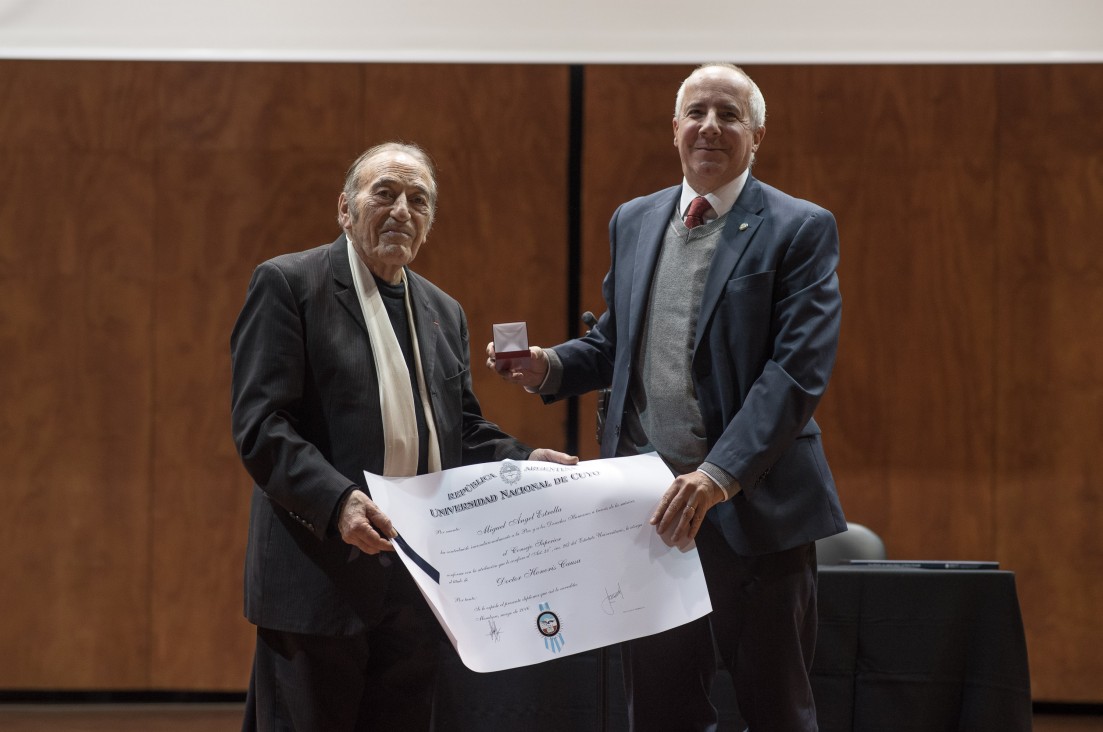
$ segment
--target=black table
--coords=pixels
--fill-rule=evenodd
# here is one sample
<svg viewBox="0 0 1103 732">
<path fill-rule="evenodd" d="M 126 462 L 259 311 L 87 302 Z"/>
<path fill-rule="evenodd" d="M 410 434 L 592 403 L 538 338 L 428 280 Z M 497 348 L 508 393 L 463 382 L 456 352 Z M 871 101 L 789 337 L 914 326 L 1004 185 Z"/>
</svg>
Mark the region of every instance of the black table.
<svg viewBox="0 0 1103 732">
<path fill-rule="evenodd" d="M 820 631 L 812 677 L 821 731 L 832 732 L 977 730 L 1007 732 L 1031 729 L 1031 700 L 1025 640 L 1013 573 L 1000 571 L 820 567 L 819 598 Z M 572 655 L 540 665 L 482 675 L 465 669 L 450 648 L 444 662 L 436 711 L 437 729 L 442 732 L 561 731 L 623 732 L 627 727 L 617 648 Z M 727 673 L 721 673 L 713 692 L 724 732 L 742 729 Z"/>
<path fill-rule="evenodd" d="M 820 628 L 812 680 L 822 730 L 892 730 L 896 731 L 987 730 L 1012 732 L 1031 729 L 1031 697 L 1025 638 L 1013 573 L 1001 571 L 821 567 L 819 592 Z"/>
</svg>

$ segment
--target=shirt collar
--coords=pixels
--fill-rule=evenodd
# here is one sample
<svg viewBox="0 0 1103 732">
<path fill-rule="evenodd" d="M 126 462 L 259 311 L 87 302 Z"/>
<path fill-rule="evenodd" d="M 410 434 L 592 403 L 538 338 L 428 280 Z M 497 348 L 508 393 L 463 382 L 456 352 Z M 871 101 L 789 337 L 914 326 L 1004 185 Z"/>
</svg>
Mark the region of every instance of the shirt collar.
<svg viewBox="0 0 1103 732">
<path fill-rule="evenodd" d="M 749 176 L 749 166 L 739 177 L 711 192 L 704 195 L 712 207 L 714 214 L 706 216 L 706 220 L 710 221 L 725 215 L 731 209 L 741 193 Z M 700 194 L 694 191 L 689 185 L 685 178 L 683 178 L 681 198 L 679 204 L 679 215 L 683 216 L 690 202 Z"/>
</svg>

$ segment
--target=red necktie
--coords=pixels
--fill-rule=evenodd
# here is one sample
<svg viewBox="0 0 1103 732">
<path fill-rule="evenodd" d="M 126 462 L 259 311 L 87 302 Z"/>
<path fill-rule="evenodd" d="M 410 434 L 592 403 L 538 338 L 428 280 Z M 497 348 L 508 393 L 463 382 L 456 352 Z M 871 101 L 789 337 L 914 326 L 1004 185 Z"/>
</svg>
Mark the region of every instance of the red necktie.
<svg viewBox="0 0 1103 732">
<path fill-rule="evenodd" d="M 692 229 L 705 223 L 704 218 L 705 214 L 713 209 L 706 198 L 702 196 L 698 196 L 691 201 L 687 209 L 684 221 L 687 228 Z"/>
</svg>

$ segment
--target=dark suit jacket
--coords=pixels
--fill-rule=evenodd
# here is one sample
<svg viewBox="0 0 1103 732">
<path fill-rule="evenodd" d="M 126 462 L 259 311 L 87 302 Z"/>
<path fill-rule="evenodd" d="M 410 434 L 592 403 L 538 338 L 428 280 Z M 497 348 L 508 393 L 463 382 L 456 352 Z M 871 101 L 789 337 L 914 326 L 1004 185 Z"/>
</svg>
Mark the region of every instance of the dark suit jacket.
<svg viewBox="0 0 1103 732">
<path fill-rule="evenodd" d="M 694 339 L 692 375 L 710 449 L 706 459 L 738 479 L 743 489 L 737 496 L 709 512 L 734 551 L 746 556 L 780 551 L 845 530 L 845 522 L 812 413 L 828 384 L 837 348 L 841 308 L 837 276 L 838 238 L 835 220 L 828 210 L 790 196 L 751 177 L 730 212 L 707 276 Z M 610 220 L 611 268 L 602 285 L 607 310 L 588 335 L 554 348 L 564 367 L 560 398 L 612 385 L 602 442 L 603 455 L 615 455 L 620 439 L 633 360 L 636 356 L 653 275 L 663 238 L 680 196 L 681 185 L 621 205 Z"/>
<path fill-rule="evenodd" d="M 396 558 L 364 555 L 342 541 L 332 527 L 336 505 L 349 486 L 364 486 L 363 470 L 382 474 L 384 458 L 377 375 L 359 301 L 353 287 L 344 234 L 332 244 L 274 258 L 256 268 L 231 338 L 233 435 L 243 463 L 254 481 L 245 572 L 245 616 L 256 625 L 283 631 L 330 635 L 358 633 L 379 614 L 386 574 L 399 563 Z M 484 419 L 471 386 L 467 321 L 459 304 L 424 278 L 407 270 L 409 289 L 430 402 L 435 417 L 443 469 L 463 464 L 527 457 L 530 450 Z"/>
</svg>

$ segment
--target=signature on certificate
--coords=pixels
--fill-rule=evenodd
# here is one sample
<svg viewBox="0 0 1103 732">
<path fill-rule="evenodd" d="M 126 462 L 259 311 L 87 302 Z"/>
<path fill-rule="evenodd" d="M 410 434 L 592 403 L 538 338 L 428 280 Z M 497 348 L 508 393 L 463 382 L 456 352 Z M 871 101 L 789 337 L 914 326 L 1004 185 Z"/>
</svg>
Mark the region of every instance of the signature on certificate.
<svg viewBox="0 0 1103 732">
<path fill-rule="evenodd" d="M 615 611 L 614 607 L 617 601 L 623 599 L 624 595 L 619 583 L 618 582 L 615 591 L 610 592 L 608 588 L 605 588 L 605 596 L 600 604 L 603 612 L 608 615 L 612 615 Z"/>
<path fill-rule="evenodd" d="M 501 632 L 496 624 L 493 619 L 488 621 L 489 627 L 489 631 L 488 635 L 494 642 L 498 642 L 501 636 Z"/>
</svg>

